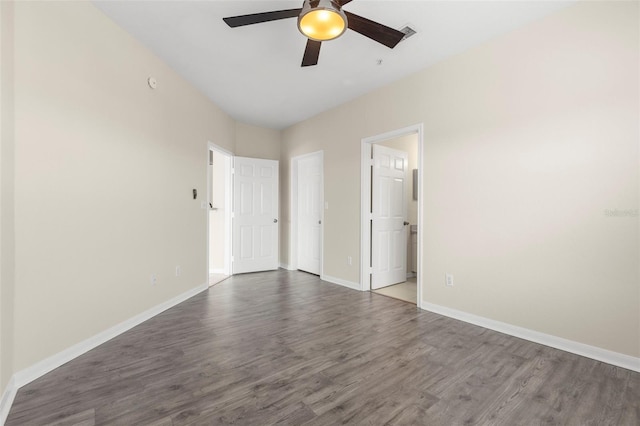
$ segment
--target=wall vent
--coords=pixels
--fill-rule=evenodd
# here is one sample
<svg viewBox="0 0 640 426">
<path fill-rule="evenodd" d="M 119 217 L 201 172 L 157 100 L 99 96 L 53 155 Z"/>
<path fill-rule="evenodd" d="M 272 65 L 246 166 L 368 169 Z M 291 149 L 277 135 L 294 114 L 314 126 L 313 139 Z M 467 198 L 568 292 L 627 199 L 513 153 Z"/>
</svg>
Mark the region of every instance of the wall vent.
<svg viewBox="0 0 640 426">
<path fill-rule="evenodd" d="M 416 34 L 417 32 L 412 28 L 408 26 L 406 26 L 398 31 L 402 32 L 406 35 L 401 39 L 404 40 Z"/>
</svg>

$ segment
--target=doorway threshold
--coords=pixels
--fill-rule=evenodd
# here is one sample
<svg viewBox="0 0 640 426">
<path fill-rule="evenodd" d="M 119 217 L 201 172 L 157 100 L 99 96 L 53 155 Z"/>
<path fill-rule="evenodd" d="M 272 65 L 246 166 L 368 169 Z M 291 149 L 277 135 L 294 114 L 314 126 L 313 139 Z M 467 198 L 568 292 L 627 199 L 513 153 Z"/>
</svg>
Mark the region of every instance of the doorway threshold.
<svg viewBox="0 0 640 426">
<path fill-rule="evenodd" d="M 230 275 L 222 274 L 213 273 L 209 274 L 209 285 L 210 287 L 220 283 L 221 282 L 228 278 L 229 278 Z"/>
<path fill-rule="evenodd" d="M 392 285 L 375 290 L 371 290 L 374 293 L 393 298 L 414 304 L 417 304 L 417 284 L 415 276 L 414 278 L 409 278 L 404 282 Z"/>
</svg>

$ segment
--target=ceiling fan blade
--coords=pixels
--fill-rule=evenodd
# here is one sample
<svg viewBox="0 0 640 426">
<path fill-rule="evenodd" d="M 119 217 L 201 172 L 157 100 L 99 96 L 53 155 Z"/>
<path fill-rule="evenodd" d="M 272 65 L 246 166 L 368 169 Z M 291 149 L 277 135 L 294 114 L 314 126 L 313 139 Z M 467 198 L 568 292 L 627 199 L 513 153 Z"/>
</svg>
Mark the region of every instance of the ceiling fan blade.
<svg viewBox="0 0 640 426">
<path fill-rule="evenodd" d="M 340 0 L 339 2 L 341 6 L 343 6 L 352 1 L 353 0 Z"/>
<path fill-rule="evenodd" d="M 321 42 L 309 39 L 308 39 L 305 50 L 301 66 L 304 67 L 317 65 L 320 52 Z"/>
<path fill-rule="evenodd" d="M 296 17 L 300 14 L 301 8 L 296 9 L 291 9 L 267 12 L 244 15 L 223 18 L 224 22 L 233 28 L 248 25 L 271 21 Z"/>
<path fill-rule="evenodd" d="M 390 48 L 393 48 L 404 38 L 405 34 L 399 31 L 363 17 L 354 14 L 347 11 L 342 11 L 346 14 L 348 21 L 348 28 L 384 45 Z"/>
</svg>

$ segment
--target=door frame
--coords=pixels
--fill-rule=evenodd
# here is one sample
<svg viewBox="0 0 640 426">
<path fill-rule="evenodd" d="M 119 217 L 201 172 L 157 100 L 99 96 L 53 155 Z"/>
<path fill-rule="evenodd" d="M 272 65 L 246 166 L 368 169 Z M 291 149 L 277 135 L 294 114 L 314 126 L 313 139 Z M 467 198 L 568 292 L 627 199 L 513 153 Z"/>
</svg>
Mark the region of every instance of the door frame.
<svg viewBox="0 0 640 426">
<path fill-rule="evenodd" d="M 417 283 L 417 307 L 422 309 L 422 281 L 423 273 L 422 262 L 424 226 L 423 221 L 424 185 L 422 184 L 424 141 L 423 135 L 424 131 L 423 123 L 417 124 L 361 139 L 361 200 L 360 213 L 361 217 L 360 262 L 360 290 L 365 291 L 371 291 L 371 277 L 372 269 L 370 265 L 371 259 L 371 229 L 370 225 L 371 217 L 370 211 L 371 201 L 371 171 L 372 161 L 371 157 L 373 144 L 399 137 L 414 134 L 418 136 L 418 215 L 417 254 L 418 258 Z"/>
<path fill-rule="evenodd" d="M 280 265 L 286 269 L 293 270 L 298 270 L 298 180 L 299 160 L 314 156 L 318 156 L 322 165 L 321 170 L 320 182 L 321 212 L 321 220 L 322 222 L 320 240 L 320 278 L 324 276 L 323 261 L 324 257 L 323 253 L 324 243 L 324 212 L 325 208 L 324 191 L 324 151 L 321 150 L 297 156 L 291 158 L 290 185 L 290 215 L 291 221 L 290 225 L 289 246 L 289 265 Z"/>
<path fill-rule="evenodd" d="M 211 142 L 208 142 L 206 159 L 207 169 L 207 192 L 205 210 L 207 212 L 206 221 L 207 242 L 206 246 L 207 283 L 209 282 L 210 266 L 210 219 L 209 221 L 210 210 L 209 203 L 211 203 L 212 169 L 209 163 L 209 151 L 216 151 L 226 157 L 225 186 L 225 205 L 229 207 L 224 212 L 225 231 L 224 242 L 225 251 L 224 258 L 224 274 L 229 276 L 232 274 L 231 261 L 231 246 L 232 238 L 231 240 L 232 194 L 232 165 L 234 154 L 231 152 Z"/>
</svg>

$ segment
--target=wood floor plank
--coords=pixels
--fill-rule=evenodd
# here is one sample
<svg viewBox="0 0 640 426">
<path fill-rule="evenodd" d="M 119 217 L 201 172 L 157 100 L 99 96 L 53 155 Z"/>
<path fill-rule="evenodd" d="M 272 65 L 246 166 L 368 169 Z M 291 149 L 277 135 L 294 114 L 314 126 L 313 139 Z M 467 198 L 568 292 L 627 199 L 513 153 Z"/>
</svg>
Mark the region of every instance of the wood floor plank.
<svg viewBox="0 0 640 426">
<path fill-rule="evenodd" d="M 48 423 L 48 426 L 95 426 L 95 409 L 90 409 L 85 411 L 77 413 L 73 415 L 65 417 L 50 423 Z"/>
<path fill-rule="evenodd" d="M 308 273 L 279 271 L 234 276 L 100 346 L 19 389 L 5 425 L 141 425 L 164 426 L 201 425 L 334 425 L 339 424 L 448 425 L 599 425 L 640 426 L 640 374 L 420 310 L 410 304 L 367 292 L 355 291 L 327 283 Z"/>
</svg>

